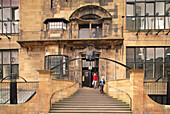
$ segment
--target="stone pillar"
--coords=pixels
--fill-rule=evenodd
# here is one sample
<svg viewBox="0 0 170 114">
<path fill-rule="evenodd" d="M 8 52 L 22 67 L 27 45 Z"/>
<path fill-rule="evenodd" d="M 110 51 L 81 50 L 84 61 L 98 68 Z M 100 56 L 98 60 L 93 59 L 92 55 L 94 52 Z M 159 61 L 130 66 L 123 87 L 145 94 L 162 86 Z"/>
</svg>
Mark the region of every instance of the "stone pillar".
<svg viewBox="0 0 170 114">
<path fill-rule="evenodd" d="M 43 111 L 42 112 L 47 114 L 50 109 L 50 99 L 52 92 L 51 84 L 52 86 L 51 75 L 52 71 L 48 70 L 37 70 L 39 73 L 39 89 L 38 91 L 40 95 L 38 101 L 40 104 L 39 104 L 41 109 L 39 109 Z"/>
<path fill-rule="evenodd" d="M 140 69 L 133 69 L 129 71 L 130 75 L 131 90 L 130 95 L 132 99 L 132 110 L 133 114 L 143 114 L 144 108 L 144 89 L 143 85 L 144 75 L 144 71 L 146 70 Z"/>
</svg>

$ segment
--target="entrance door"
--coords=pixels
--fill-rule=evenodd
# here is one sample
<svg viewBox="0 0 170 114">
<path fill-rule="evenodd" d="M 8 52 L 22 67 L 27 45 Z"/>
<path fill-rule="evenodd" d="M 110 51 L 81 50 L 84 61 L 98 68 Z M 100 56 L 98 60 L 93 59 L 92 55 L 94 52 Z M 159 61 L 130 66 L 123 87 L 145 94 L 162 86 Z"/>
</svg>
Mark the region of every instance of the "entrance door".
<svg viewBox="0 0 170 114">
<path fill-rule="evenodd" d="M 91 72 L 88 70 L 83 70 L 82 75 L 82 86 L 90 87 L 91 86 L 91 82 L 90 84 L 91 80 Z"/>
</svg>

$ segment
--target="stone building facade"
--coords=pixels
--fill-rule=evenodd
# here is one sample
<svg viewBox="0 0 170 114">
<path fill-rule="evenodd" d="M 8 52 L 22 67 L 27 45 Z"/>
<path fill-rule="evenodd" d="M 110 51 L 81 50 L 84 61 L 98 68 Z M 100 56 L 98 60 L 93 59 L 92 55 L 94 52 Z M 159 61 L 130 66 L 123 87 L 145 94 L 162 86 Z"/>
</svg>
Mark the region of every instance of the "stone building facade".
<svg viewBox="0 0 170 114">
<path fill-rule="evenodd" d="M 15 74 L 23 77 L 28 80 L 38 80 L 38 74 L 37 70 L 46 69 L 50 69 L 59 64 L 75 58 L 85 57 L 87 49 L 95 51 L 95 56 L 98 57 L 108 58 L 116 61 L 136 69 L 148 69 L 145 73 L 145 79 L 155 79 L 161 76 L 165 78 L 168 76 L 170 63 L 169 55 L 170 51 L 170 42 L 169 38 L 170 22 L 169 10 L 170 6 L 170 1 L 166 0 L 162 1 L 145 0 L 147 1 L 139 0 L 63 0 L 9 0 L 10 2 L 9 8 L 6 2 L 2 0 L 2 7 L 5 14 L 5 8 L 18 9 L 18 18 L 13 18 L 13 14 L 10 14 L 9 19 L 3 17 L 7 15 L 2 15 L 3 20 L 0 43 L 0 73 L 1 78 Z M 106 80 L 111 80 L 124 79 L 128 76 L 127 69 L 118 64 L 101 59 L 97 59 L 91 62 L 84 59 L 73 61 L 68 64 L 64 64 L 58 67 L 53 69 L 53 74 L 54 78 L 72 80 L 77 80 L 84 86 L 91 86 L 92 76 L 95 71 L 98 76 L 105 76 Z M 19 31 L 12 32 L 15 30 L 13 26 L 15 22 L 19 22 Z M 5 22 L 11 26 L 11 31 L 7 31 L 10 27 L 4 25 Z M 17 1 L 18 5 L 19 6 L 11 5 Z M 18 53 L 13 54 L 15 49 Z"/>
</svg>

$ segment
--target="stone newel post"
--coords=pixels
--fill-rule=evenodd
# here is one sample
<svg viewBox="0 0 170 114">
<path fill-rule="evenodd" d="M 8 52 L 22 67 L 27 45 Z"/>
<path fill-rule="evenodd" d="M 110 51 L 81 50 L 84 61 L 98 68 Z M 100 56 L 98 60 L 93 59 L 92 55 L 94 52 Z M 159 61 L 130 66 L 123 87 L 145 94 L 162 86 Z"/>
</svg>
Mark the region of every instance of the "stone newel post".
<svg viewBox="0 0 170 114">
<path fill-rule="evenodd" d="M 132 99 L 132 110 L 134 114 L 143 114 L 144 108 L 144 89 L 143 85 L 144 73 L 145 70 L 141 69 L 133 69 L 129 71 L 130 75 L 131 91 L 130 95 Z"/>
<path fill-rule="evenodd" d="M 39 92 L 40 96 L 38 100 L 40 101 L 38 102 L 42 104 L 39 104 L 41 109 L 43 110 L 43 113 L 48 113 L 48 112 L 50 108 L 50 99 L 52 91 L 51 88 L 51 82 L 52 84 L 51 79 L 51 75 L 52 71 L 48 70 L 38 70 L 39 74 Z"/>
</svg>

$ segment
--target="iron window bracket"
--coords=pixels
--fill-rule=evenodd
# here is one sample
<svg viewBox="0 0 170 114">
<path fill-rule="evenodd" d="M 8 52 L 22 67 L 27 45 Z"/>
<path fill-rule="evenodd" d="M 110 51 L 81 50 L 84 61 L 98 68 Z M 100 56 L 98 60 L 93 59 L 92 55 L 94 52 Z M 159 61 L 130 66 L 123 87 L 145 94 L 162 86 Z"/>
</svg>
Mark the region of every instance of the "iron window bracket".
<svg viewBox="0 0 170 114">
<path fill-rule="evenodd" d="M 158 32 L 154 35 L 157 35 L 163 30 L 158 30 Z"/>
</svg>

